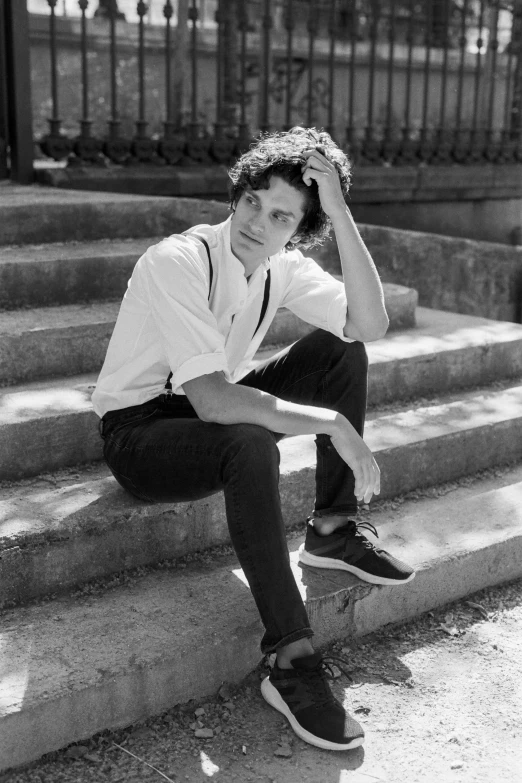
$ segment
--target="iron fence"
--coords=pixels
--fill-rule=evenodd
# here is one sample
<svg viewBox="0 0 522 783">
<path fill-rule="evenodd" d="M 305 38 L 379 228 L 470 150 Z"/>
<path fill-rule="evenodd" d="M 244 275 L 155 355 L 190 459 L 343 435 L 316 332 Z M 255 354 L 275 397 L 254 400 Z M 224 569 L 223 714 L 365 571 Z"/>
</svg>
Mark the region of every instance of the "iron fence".
<svg viewBox="0 0 522 783">
<path fill-rule="evenodd" d="M 50 108 L 45 134 L 36 115 L 33 120 L 44 156 L 73 164 L 129 164 L 186 165 L 212 162 L 229 163 L 258 133 L 302 124 L 326 127 L 354 159 L 364 164 L 403 165 L 457 163 L 466 164 L 522 162 L 522 0 L 176 0 L 153 2 L 138 1 L 131 20 L 126 2 L 111 0 L 37 0 L 48 15 L 32 17 L 35 40 L 46 45 L 48 86 L 40 84 L 42 55 L 33 82 L 49 92 L 44 98 L 33 97 L 33 114 L 40 116 L 42 107 Z"/>
</svg>

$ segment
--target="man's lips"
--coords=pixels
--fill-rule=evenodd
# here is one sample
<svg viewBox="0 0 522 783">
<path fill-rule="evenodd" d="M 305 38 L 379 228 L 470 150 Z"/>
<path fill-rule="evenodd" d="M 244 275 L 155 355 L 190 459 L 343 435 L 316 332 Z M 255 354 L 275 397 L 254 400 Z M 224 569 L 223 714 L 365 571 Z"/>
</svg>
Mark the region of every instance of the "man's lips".
<svg viewBox="0 0 522 783">
<path fill-rule="evenodd" d="M 260 245 L 264 244 L 261 241 L 240 230 L 239 233 L 244 237 L 250 241 Z"/>
</svg>

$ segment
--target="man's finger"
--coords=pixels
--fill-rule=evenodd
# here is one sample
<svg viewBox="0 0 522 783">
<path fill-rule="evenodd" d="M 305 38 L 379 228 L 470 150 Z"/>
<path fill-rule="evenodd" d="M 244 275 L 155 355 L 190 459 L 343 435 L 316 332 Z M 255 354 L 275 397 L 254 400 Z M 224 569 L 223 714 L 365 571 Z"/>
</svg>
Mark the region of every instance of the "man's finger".
<svg viewBox="0 0 522 783">
<path fill-rule="evenodd" d="M 372 468 L 374 476 L 374 494 L 380 494 L 380 470 L 374 458 L 372 461 Z"/>
<path fill-rule="evenodd" d="M 355 480 L 354 493 L 357 499 L 360 500 L 363 498 L 367 485 L 365 481 L 364 473 L 362 469 L 358 468 L 356 472 L 354 469 L 354 476 Z"/>
<path fill-rule="evenodd" d="M 320 154 L 318 150 L 311 150 L 303 154 L 306 156 L 306 163 L 312 162 L 312 160 L 320 163 L 326 166 L 334 168 L 333 165 L 325 155 Z"/>
<path fill-rule="evenodd" d="M 381 484 L 381 475 L 380 470 L 377 463 L 376 462 L 374 458 L 373 460 L 373 467 L 375 474 L 375 485 L 374 494 L 380 494 Z"/>
<path fill-rule="evenodd" d="M 323 171 L 328 171 L 328 169 L 324 162 L 316 158 L 309 158 L 302 168 L 304 170 L 311 169 Z"/>
<path fill-rule="evenodd" d="M 361 499 L 364 503 L 368 503 L 372 497 L 373 491 L 372 483 L 368 481 L 366 481 L 364 485 Z"/>
</svg>

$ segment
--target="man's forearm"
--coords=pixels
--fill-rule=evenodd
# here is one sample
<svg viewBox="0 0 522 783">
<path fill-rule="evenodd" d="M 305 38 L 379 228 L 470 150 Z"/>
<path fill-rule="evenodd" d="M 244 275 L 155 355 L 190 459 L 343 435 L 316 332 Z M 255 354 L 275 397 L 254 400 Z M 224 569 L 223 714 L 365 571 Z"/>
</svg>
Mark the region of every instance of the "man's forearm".
<svg viewBox="0 0 522 783">
<path fill-rule="evenodd" d="M 259 390 L 227 382 L 222 373 L 218 372 L 197 378 L 182 385 L 199 418 L 205 421 L 224 425 L 245 424 L 254 424 L 272 431 L 290 435 L 317 434 L 323 433 L 330 435 L 332 444 L 340 456 L 351 469 L 355 478 L 355 497 L 368 503 L 373 493 L 379 493 L 379 469 L 369 449 L 347 418 L 334 410 L 288 402 Z"/>
<path fill-rule="evenodd" d="M 228 383 L 220 373 L 213 373 L 193 380 L 183 385 L 184 390 L 199 416 L 203 420 L 227 425 L 242 423 L 256 424 L 272 431 L 290 435 L 313 434 L 325 433 L 331 436 L 354 429 L 345 417 L 333 410 L 288 402 L 260 390 L 235 384 Z"/>
<path fill-rule="evenodd" d="M 346 336 L 365 341 L 377 339 L 385 334 L 388 326 L 388 318 L 385 310 L 383 289 L 378 273 L 372 258 L 363 241 L 347 207 L 331 218 L 339 250 L 347 300 L 347 322 L 345 330 Z"/>
</svg>

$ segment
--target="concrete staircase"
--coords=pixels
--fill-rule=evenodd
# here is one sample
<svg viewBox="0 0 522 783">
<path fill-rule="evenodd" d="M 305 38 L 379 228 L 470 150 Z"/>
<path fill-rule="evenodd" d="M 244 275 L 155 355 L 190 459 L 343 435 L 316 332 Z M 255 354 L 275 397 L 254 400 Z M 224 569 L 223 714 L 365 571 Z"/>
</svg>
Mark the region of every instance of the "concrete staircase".
<svg viewBox="0 0 522 783">
<path fill-rule="evenodd" d="M 101 447 L 90 397 L 130 271 L 141 252 L 159 236 L 181 230 L 196 222 L 215 222 L 227 215 L 224 205 L 192 200 L 0 187 L 0 501 L 0 770 L 12 768 L 104 729 L 126 725 L 178 703 L 213 693 L 223 681 L 239 681 L 259 661 L 260 622 L 243 575 L 229 549 L 209 550 L 229 542 L 221 495 L 193 503 L 147 505 L 121 490 L 101 461 Z M 370 408 L 365 436 L 383 472 L 381 499 L 368 514 L 379 530 L 381 544 L 418 566 L 415 582 L 403 587 L 374 587 L 340 572 L 320 572 L 296 566 L 300 535 L 288 531 L 293 567 L 320 644 L 405 619 L 483 587 L 522 575 L 522 326 L 415 307 L 415 291 L 389 285 L 385 293 L 393 327 L 385 338 L 367 346 L 370 358 Z M 281 496 L 288 529 L 306 517 L 313 501 L 315 453 L 311 436 L 282 440 Z M 281 311 L 264 344 L 262 354 L 299 337 L 310 327 Z"/>
</svg>

